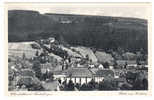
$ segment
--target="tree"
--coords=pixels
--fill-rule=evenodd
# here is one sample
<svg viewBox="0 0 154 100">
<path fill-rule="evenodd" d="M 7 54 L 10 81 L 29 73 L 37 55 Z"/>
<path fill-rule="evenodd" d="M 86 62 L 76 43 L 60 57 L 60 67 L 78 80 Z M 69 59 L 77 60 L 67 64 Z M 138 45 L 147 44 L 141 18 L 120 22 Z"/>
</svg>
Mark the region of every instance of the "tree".
<svg viewBox="0 0 154 100">
<path fill-rule="evenodd" d="M 79 91 L 81 86 L 79 83 L 76 83 L 75 86 Z"/>
<path fill-rule="evenodd" d="M 71 90 L 70 91 L 74 90 L 74 84 L 72 80 L 69 80 L 69 82 L 67 86 L 67 90 Z"/>
<path fill-rule="evenodd" d="M 125 84 L 122 84 L 122 86 L 120 86 L 120 90 L 131 90 L 132 89 L 132 85 L 127 83 L 123 83 Z"/>
<path fill-rule="evenodd" d="M 63 83 L 62 82 L 61 79 L 58 79 L 59 84 Z"/>
<path fill-rule="evenodd" d="M 124 67 L 126 69 L 128 64 L 127 63 L 126 61 Z"/>
<path fill-rule="evenodd" d="M 8 58 L 8 62 L 11 62 L 11 58 Z"/>
<path fill-rule="evenodd" d="M 109 68 L 109 64 L 110 63 L 106 62 L 103 64 L 104 68 Z"/>
<path fill-rule="evenodd" d="M 143 90 L 148 90 L 148 80 L 147 79 L 143 79 L 142 81 L 143 85 Z"/>
<path fill-rule="evenodd" d="M 49 81 L 53 81 L 54 77 L 53 73 L 52 72 L 48 72 L 47 78 L 51 80 Z"/>
<path fill-rule="evenodd" d="M 84 91 L 88 90 L 87 87 L 87 85 L 85 83 L 81 85 L 83 86 L 80 87 L 80 90 Z"/>
<path fill-rule="evenodd" d="M 148 88 L 148 81 L 144 74 L 142 73 L 137 73 L 135 81 L 132 83 L 133 87 L 131 88 L 134 90 L 147 90 Z"/>
<path fill-rule="evenodd" d="M 86 58 L 87 62 L 89 59 L 89 55 L 87 53 Z"/>
<path fill-rule="evenodd" d="M 121 57 L 124 52 L 125 52 L 123 48 L 119 47 L 118 48 L 118 52 Z"/>
<path fill-rule="evenodd" d="M 144 90 L 143 87 L 142 81 L 138 79 L 136 79 L 132 85 L 133 85 L 132 90 Z"/>
<path fill-rule="evenodd" d="M 93 89 L 95 88 L 96 81 L 95 83 L 94 79 L 92 79 L 88 84 L 89 87 Z"/>
<path fill-rule="evenodd" d="M 137 73 L 134 73 L 130 71 L 129 70 L 126 74 L 126 79 L 127 83 L 132 84 L 134 83 L 137 78 Z"/>
<path fill-rule="evenodd" d="M 45 90 L 44 87 L 43 87 L 41 82 L 38 78 L 34 77 L 31 83 L 33 83 L 29 86 L 28 87 L 28 91 L 44 91 Z"/>
<path fill-rule="evenodd" d="M 99 83 L 99 90 L 108 90 L 106 91 L 112 90 L 116 90 L 116 88 L 114 84 L 113 82 L 112 84 L 112 81 L 105 80 Z"/>
<path fill-rule="evenodd" d="M 136 61 L 137 65 L 141 65 L 140 60 L 140 58 L 137 58 Z"/>
<path fill-rule="evenodd" d="M 32 70 L 33 69 L 35 73 L 35 75 L 36 77 L 40 79 L 41 79 L 42 74 L 41 73 L 41 69 L 40 62 L 37 60 L 33 62 Z"/>
<path fill-rule="evenodd" d="M 26 56 L 24 52 L 22 56 L 23 60 L 25 60 Z"/>
<path fill-rule="evenodd" d="M 39 52 L 37 51 L 36 50 L 35 56 L 39 56 Z"/>
</svg>

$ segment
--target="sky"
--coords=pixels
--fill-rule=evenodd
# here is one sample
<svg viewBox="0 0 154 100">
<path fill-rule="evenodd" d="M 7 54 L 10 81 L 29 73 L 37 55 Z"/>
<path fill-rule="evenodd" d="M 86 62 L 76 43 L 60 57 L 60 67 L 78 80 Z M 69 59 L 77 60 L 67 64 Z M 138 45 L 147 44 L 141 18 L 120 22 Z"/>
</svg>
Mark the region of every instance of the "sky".
<svg viewBox="0 0 154 100">
<path fill-rule="evenodd" d="M 130 4 L 116 4 L 118 3 L 110 4 L 100 4 L 96 3 L 98 4 L 48 4 L 42 5 L 44 4 L 37 5 L 33 4 L 29 4 L 19 5 L 21 4 L 15 5 L 15 4 L 8 7 L 9 10 L 27 10 L 33 10 L 38 11 L 42 14 L 46 13 L 50 13 L 67 14 L 73 14 L 88 15 L 92 15 L 107 16 L 124 17 L 132 17 L 137 18 L 148 19 L 149 17 L 150 11 L 149 13 L 150 6 L 147 4 L 140 4 L 136 3 Z"/>
</svg>

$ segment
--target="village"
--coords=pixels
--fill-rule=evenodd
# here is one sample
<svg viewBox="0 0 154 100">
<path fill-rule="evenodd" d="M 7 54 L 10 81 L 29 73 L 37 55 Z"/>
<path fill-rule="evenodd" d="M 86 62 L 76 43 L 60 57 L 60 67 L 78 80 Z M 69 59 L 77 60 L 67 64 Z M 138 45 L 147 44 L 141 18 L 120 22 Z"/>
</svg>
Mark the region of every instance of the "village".
<svg viewBox="0 0 154 100">
<path fill-rule="evenodd" d="M 8 62 L 8 73 L 9 73 L 8 77 L 9 81 L 9 91 L 108 91 L 113 90 L 111 91 L 118 90 L 148 90 L 148 65 L 147 56 L 141 50 L 135 54 L 125 51 L 118 47 L 118 53 L 112 50 L 97 50 L 93 47 L 89 48 L 85 47 L 73 47 L 68 44 L 63 44 L 61 43 L 53 37 L 50 37 L 46 39 L 42 39 L 30 42 L 24 43 L 9 43 Z"/>
</svg>

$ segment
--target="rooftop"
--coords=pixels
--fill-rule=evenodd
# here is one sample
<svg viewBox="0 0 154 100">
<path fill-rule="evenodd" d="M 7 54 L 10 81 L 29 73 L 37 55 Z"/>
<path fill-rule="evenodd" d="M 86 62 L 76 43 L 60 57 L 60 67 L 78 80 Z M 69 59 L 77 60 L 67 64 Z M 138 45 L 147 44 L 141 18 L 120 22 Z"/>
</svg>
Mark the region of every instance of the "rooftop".
<svg viewBox="0 0 154 100">
<path fill-rule="evenodd" d="M 117 62 L 116 60 L 117 64 L 123 66 L 127 63 L 128 65 L 131 64 L 137 64 L 136 61 L 137 60 L 117 60 Z"/>
<path fill-rule="evenodd" d="M 95 73 L 100 69 L 96 68 L 92 68 L 90 69 L 93 74 L 97 74 Z"/>
<path fill-rule="evenodd" d="M 103 77 L 110 76 L 114 77 L 114 72 L 112 70 L 106 69 L 104 70 L 98 70 L 95 74 L 95 76 L 99 76 Z"/>
<path fill-rule="evenodd" d="M 70 68 L 64 71 L 66 74 L 72 77 L 92 77 L 92 73 L 89 69 L 84 67 L 79 67 L 81 68 Z"/>
</svg>

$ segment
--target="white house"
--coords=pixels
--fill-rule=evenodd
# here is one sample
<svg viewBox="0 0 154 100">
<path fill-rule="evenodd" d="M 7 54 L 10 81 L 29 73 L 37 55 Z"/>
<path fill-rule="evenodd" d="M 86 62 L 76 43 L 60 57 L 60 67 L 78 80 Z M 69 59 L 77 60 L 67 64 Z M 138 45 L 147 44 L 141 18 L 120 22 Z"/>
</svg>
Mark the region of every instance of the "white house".
<svg viewBox="0 0 154 100">
<path fill-rule="evenodd" d="M 74 81 L 72 82 L 76 84 L 77 83 L 81 84 L 90 82 L 92 79 L 93 74 L 92 73 L 88 68 L 82 67 L 78 67 L 80 68 L 68 68 L 70 69 L 63 71 L 66 73 L 66 77 L 65 78 L 61 78 L 61 80 L 65 79 L 68 83 L 69 81 L 70 80 Z"/>
<path fill-rule="evenodd" d="M 99 69 L 103 69 L 104 67 L 101 63 L 98 67 Z"/>
</svg>

